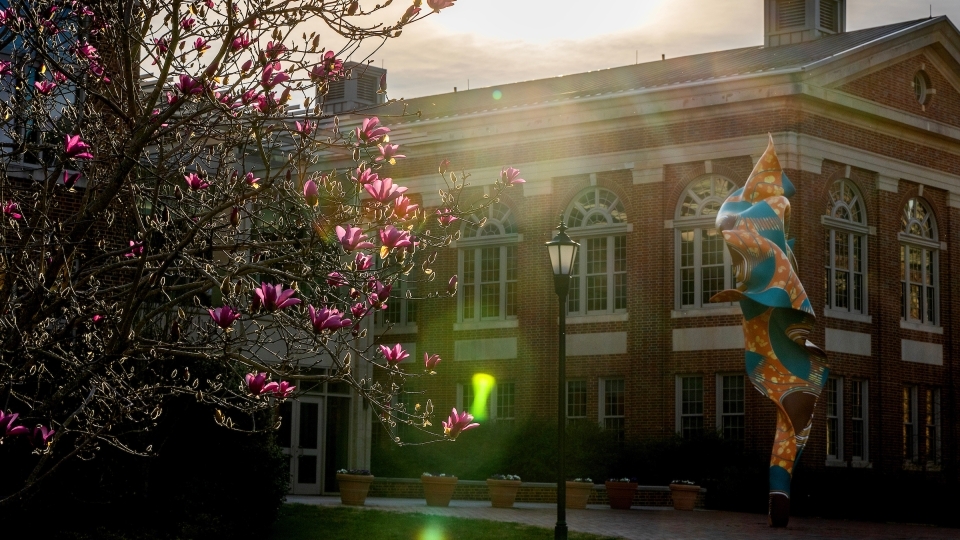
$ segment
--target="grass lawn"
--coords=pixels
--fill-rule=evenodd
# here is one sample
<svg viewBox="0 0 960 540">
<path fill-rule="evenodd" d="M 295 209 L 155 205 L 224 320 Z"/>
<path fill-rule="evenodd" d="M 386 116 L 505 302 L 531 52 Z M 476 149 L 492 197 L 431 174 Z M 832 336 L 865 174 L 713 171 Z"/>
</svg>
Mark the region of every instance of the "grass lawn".
<svg viewBox="0 0 960 540">
<path fill-rule="evenodd" d="M 392 512 L 338 507 L 320 507 L 298 504 L 286 504 L 281 509 L 278 519 L 273 528 L 271 540 L 364 540 L 374 538 L 378 540 L 486 540 L 494 538 L 498 540 L 548 540 L 553 538 L 553 530 L 511 523 Z M 569 540 L 608 540 L 610 538 L 570 531 Z"/>
</svg>

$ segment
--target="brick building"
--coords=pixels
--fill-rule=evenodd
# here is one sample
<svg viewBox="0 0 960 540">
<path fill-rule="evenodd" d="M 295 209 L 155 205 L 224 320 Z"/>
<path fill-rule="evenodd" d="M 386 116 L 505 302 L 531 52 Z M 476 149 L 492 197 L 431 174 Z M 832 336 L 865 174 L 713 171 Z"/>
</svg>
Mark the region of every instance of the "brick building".
<svg viewBox="0 0 960 540">
<path fill-rule="evenodd" d="M 820 400 L 802 467 L 926 471 L 942 478 L 958 460 L 958 375 L 960 298 L 960 124 L 960 33 L 945 16 L 845 32 L 845 0 L 766 0 L 765 45 L 414 99 L 407 108 L 422 116 L 395 122 L 390 136 L 410 154 L 389 172 L 430 208 L 439 206 L 437 164 L 444 158 L 471 174 L 472 196 L 482 197 L 504 166 L 518 167 L 527 183 L 512 188 L 485 212 L 483 228 L 466 222 L 461 237 L 433 266 L 442 275 L 459 274 L 458 300 L 431 302 L 394 301 L 386 317 L 396 324 L 383 339 L 403 343 L 414 359 L 428 351 L 444 357 L 439 374 L 421 385 L 440 411 L 472 405 L 472 375 L 485 372 L 498 381 L 486 411 L 495 420 L 556 415 L 558 308 L 545 247 L 562 213 L 581 247 L 568 309 L 567 416 L 591 419 L 631 440 L 716 430 L 752 449 L 768 449 L 773 442 L 776 409 L 745 380 L 739 306 L 707 303 L 712 293 L 735 286 L 728 254 L 712 223 L 721 200 L 744 182 L 771 133 L 787 173 L 797 188 L 790 227 L 802 280 L 819 317 L 812 340 L 827 351 L 832 375 Z"/>
</svg>

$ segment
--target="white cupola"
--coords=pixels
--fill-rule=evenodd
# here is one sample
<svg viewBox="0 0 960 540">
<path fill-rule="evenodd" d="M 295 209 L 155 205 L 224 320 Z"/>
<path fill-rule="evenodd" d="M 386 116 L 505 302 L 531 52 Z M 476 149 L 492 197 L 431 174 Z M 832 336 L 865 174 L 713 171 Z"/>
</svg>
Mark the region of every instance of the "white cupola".
<svg viewBox="0 0 960 540">
<path fill-rule="evenodd" d="M 765 46 L 777 46 L 814 40 L 822 36 L 836 34 L 845 32 L 846 20 L 846 0 L 765 0 Z"/>
</svg>

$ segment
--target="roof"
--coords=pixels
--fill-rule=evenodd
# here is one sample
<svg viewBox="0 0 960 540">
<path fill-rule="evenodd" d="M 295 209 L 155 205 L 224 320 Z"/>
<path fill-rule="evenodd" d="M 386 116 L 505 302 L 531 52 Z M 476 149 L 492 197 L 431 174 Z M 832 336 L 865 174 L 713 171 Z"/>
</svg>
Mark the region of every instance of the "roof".
<svg viewBox="0 0 960 540">
<path fill-rule="evenodd" d="M 770 47 L 758 46 L 706 53 L 601 70 L 424 97 L 406 100 L 408 112 L 420 110 L 422 114 L 420 120 L 464 115 L 615 93 L 673 86 L 704 81 L 719 80 L 792 69 L 800 69 L 843 54 L 909 29 L 946 18 L 940 17 L 933 19 L 921 19 L 822 37 L 808 42 Z M 500 91 L 499 99 L 492 96 L 494 91 Z"/>
</svg>

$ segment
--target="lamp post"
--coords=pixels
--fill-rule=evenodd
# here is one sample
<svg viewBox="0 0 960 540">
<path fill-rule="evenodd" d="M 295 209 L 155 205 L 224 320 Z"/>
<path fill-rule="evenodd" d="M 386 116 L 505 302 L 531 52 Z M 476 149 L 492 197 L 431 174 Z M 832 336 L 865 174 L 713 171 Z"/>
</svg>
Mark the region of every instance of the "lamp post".
<svg viewBox="0 0 960 540">
<path fill-rule="evenodd" d="M 558 463 L 557 486 L 557 522 L 555 528 L 555 540 L 567 540 L 567 525 L 565 519 L 565 484 L 564 461 L 566 404 L 565 379 L 565 358 L 566 352 L 565 331 L 566 321 L 565 306 L 570 284 L 570 278 L 579 245 L 565 234 L 566 226 L 561 215 L 558 233 L 550 242 L 546 242 L 554 276 L 555 289 L 559 302 L 559 350 L 558 373 Z"/>
</svg>

